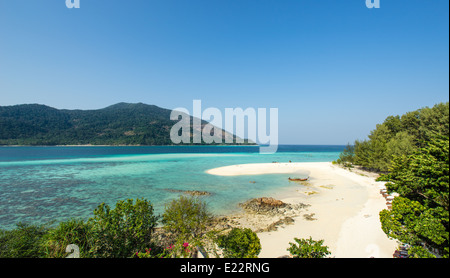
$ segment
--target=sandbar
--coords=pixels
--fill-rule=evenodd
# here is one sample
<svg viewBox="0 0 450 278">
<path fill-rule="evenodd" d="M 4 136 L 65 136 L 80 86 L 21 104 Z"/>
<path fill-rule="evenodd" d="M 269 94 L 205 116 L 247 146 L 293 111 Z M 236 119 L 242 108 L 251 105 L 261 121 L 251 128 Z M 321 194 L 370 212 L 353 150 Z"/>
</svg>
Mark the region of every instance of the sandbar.
<svg viewBox="0 0 450 278">
<path fill-rule="evenodd" d="M 233 165 L 207 170 L 208 174 L 224 176 L 275 174 L 291 174 L 308 173 L 309 181 L 305 183 L 292 182 L 292 186 L 277 193 L 277 198 L 285 203 L 294 204 L 309 204 L 303 214 L 296 217 L 294 224 L 281 227 L 275 231 L 258 233 L 262 247 L 259 258 L 275 258 L 288 255 L 289 242 L 294 242 L 294 238 L 307 238 L 312 237 L 313 240 L 324 240 L 324 245 L 328 246 L 331 253 L 329 257 L 344 258 L 391 258 L 398 245 L 396 241 L 388 238 L 381 228 L 379 213 L 382 209 L 387 209 L 386 201 L 379 191 L 380 182 L 375 181 L 376 175 L 359 171 L 350 171 L 328 162 L 309 162 L 305 163 L 264 163 Z"/>
</svg>

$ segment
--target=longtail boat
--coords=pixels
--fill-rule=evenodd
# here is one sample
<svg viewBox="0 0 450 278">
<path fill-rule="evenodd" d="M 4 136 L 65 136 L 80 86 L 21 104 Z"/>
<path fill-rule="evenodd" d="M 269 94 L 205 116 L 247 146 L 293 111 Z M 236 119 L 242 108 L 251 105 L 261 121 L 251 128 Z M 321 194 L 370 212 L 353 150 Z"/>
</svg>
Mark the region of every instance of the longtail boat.
<svg viewBox="0 0 450 278">
<path fill-rule="evenodd" d="M 310 177 L 306 178 L 290 178 L 289 176 L 289 181 L 307 181 L 309 178 Z"/>
</svg>

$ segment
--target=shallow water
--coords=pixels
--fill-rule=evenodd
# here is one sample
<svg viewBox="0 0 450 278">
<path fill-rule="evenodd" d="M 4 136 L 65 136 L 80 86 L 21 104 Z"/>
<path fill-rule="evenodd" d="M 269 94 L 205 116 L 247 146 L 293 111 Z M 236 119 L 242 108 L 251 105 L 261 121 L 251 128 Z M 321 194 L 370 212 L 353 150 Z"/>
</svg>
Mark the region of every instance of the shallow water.
<svg viewBox="0 0 450 278">
<path fill-rule="evenodd" d="M 249 163 L 294 162 L 325 162 L 335 160 L 345 146 L 279 146 L 277 154 L 259 154 L 259 148 L 251 146 L 175 146 L 171 147 L 0 147 L 0 229 L 11 229 L 19 222 L 41 224 L 51 221 L 63 221 L 73 217 L 88 218 L 92 216 L 92 211 L 102 202 L 114 206 L 117 200 L 144 198 L 151 201 L 157 213 L 163 213 L 164 205 L 181 194 L 169 189 L 209 191 L 212 195 L 200 197 L 209 204 L 210 210 L 216 214 L 225 214 L 238 210 L 237 204 L 251 198 L 272 195 L 281 189 L 290 185 L 287 177 L 293 175 L 281 174 L 224 177 L 205 174 L 206 170 L 229 165 Z M 299 172 L 297 176 L 301 177 L 309 174 Z"/>
</svg>

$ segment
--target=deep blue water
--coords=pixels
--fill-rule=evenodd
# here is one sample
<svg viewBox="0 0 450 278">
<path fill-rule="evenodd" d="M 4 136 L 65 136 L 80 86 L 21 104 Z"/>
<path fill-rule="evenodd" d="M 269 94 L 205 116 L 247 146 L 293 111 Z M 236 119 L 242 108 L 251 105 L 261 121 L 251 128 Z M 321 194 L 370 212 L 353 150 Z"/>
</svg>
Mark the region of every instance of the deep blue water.
<svg viewBox="0 0 450 278">
<path fill-rule="evenodd" d="M 16 223 L 21 222 L 40 224 L 53 220 L 57 222 L 66 220 L 73 217 L 88 218 L 92 216 L 92 212 L 102 201 L 112 206 L 119 200 L 145 198 L 151 201 L 157 213 L 162 213 L 165 204 L 181 194 L 170 190 L 197 190 L 211 192 L 211 196 L 202 197 L 208 204 L 211 210 L 217 214 L 229 213 L 238 209 L 237 204 L 251 198 L 272 195 L 282 188 L 290 186 L 286 175 L 274 174 L 269 175 L 222 177 L 210 175 L 204 172 L 210 169 L 229 165 L 249 163 L 294 162 L 323 162 L 335 160 L 345 146 L 302 146 L 280 145 L 276 154 L 259 154 L 259 147 L 253 146 L 163 146 L 141 147 L 0 147 L 0 229 L 13 229 Z M 299 172 L 298 176 L 309 174 Z"/>
</svg>

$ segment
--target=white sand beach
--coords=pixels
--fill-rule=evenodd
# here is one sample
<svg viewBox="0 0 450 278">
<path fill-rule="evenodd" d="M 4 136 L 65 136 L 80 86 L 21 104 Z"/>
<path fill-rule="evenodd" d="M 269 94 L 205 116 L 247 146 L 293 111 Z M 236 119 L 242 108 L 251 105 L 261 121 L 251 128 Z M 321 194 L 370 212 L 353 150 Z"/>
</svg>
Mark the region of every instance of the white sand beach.
<svg viewBox="0 0 450 278">
<path fill-rule="evenodd" d="M 263 197 L 274 197 L 286 203 L 293 204 L 309 204 L 302 215 L 296 216 L 294 224 L 282 226 L 277 231 L 257 233 L 262 243 L 262 248 L 259 258 L 271 258 L 288 255 L 289 242 L 294 242 L 294 238 L 307 238 L 311 237 L 315 240 L 324 240 L 324 245 L 328 246 L 332 257 L 341 258 L 391 258 L 397 246 L 397 242 L 388 238 L 381 229 L 381 224 L 379 220 L 379 212 L 386 208 L 386 202 L 379 190 L 380 182 L 376 182 L 373 174 L 345 170 L 328 162 L 312 163 L 276 163 L 235 165 L 213 169 L 206 172 L 213 175 L 231 176 L 236 175 L 254 175 L 284 173 L 292 173 L 294 178 L 296 172 L 309 173 L 310 180 L 305 184 L 292 182 L 292 187 L 280 193 L 276 196 L 259 196 Z M 309 218 L 304 217 L 309 214 Z"/>
</svg>

